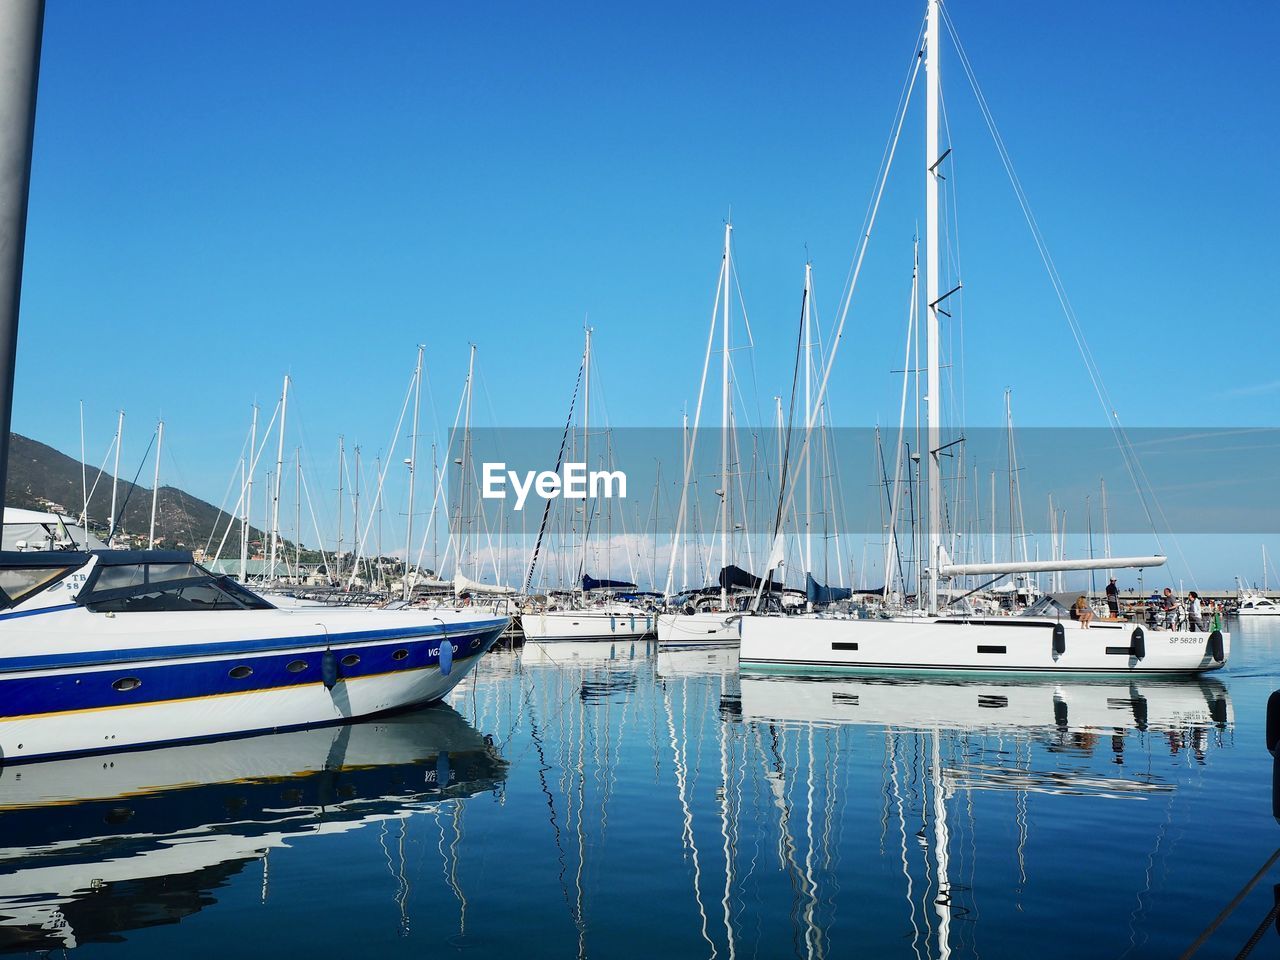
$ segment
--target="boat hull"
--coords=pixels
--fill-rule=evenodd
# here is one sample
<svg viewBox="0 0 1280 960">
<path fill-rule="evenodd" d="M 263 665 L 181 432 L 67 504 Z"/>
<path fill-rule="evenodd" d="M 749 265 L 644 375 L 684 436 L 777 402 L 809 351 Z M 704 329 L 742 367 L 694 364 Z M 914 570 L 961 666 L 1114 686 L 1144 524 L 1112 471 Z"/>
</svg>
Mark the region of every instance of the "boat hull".
<svg viewBox="0 0 1280 960">
<path fill-rule="evenodd" d="M 655 628 L 653 615 L 640 612 L 601 612 L 589 610 L 557 611 L 522 613 L 521 626 L 526 640 L 541 642 L 553 642 L 599 640 L 625 640 L 642 639 L 652 634 Z"/>
<path fill-rule="evenodd" d="M 692 614 L 671 613 L 657 615 L 657 635 L 659 644 L 674 646 L 726 645 L 737 645 L 741 638 L 740 625 L 742 618 L 739 613 L 697 612 Z"/>
<path fill-rule="evenodd" d="M 808 617 L 751 616 L 743 619 L 740 664 L 744 670 L 770 670 L 782 672 L 946 672 L 1108 674 L 1191 674 L 1217 669 L 1229 659 L 1230 635 L 1222 631 L 1222 661 L 1214 659 L 1209 633 L 1143 630 L 1140 645 L 1135 637 L 1136 625 L 1097 623 L 1087 630 L 1074 621 L 1022 620 L 1018 618 L 968 619 L 963 618 L 867 620 Z M 1062 652 L 1055 652 L 1055 629 L 1061 625 Z"/>
<path fill-rule="evenodd" d="M 507 626 L 506 617 L 452 625 L 448 631 L 390 630 L 334 635 L 328 643 L 317 643 L 315 636 L 299 637 L 296 645 L 274 640 L 266 650 L 237 649 L 200 656 L 183 656 L 180 648 L 140 650 L 138 658 L 40 670 L 9 670 L 0 675 L 0 762 L 7 764 L 58 756 L 158 746 L 189 741 L 336 724 L 432 702 L 445 696 L 469 671 Z M 441 648 L 447 638 L 450 655 L 442 669 Z"/>
</svg>

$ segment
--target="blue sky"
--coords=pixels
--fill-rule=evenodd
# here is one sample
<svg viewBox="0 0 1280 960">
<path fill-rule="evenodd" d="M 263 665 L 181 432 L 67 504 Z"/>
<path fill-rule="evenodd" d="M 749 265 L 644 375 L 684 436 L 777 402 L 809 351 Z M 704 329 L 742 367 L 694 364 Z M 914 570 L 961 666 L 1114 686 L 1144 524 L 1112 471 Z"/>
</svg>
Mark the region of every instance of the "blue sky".
<svg viewBox="0 0 1280 960">
<path fill-rule="evenodd" d="M 319 474 L 332 473 L 338 432 L 376 453 L 394 427 L 417 342 L 426 344 L 437 420 L 449 422 L 465 371 L 467 342 L 478 343 L 484 414 L 496 426 L 561 424 L 589 316 L 607 417 L 615 425 L 673 425 L 696 391 L 725 215 L 732 205 L 739 273 L 755 337 L 754 373 L 763 407 L 788 384 L 805 249 L 815 264 L 821 318 L 833 318 L 924 4 L 764 4 L 526 5 L 254 3 L 82 5 L 53 0 L 48 7 L 39 98 L 14 428 L 73 453 L 79 444 L 77 400 L 85 400 L 90 459 L 100 458 L 123 406 L 131 475 L 157 416 L 167 419 L 165 478 L 217 502 L 237 460 L 254 398 L 270 409 L 285 371 L 294 376 L 300 442 Z M 1280 208 L 1276 79 L 1247 41 L 1280 29 L 1280 7 L 1081 3 L 1051 7 L 955 0 L 949 5 L 1122 417 L 1131 425 L 1275 425 L 1280 391 L 1271 291 L 1278 287 L 1273 223 Z M 1102 414 L 951 48 L 944 63 L 964 259 L 964 386 L 969 423 L 999 423 L 1003 388 L 1012 386 L 1020 424 L 1102 426 Z M 908 122 L 830 395 L 838 424 L 896 423 L 897 377 L 920 191 L 921 117 Z"/>
</svg>

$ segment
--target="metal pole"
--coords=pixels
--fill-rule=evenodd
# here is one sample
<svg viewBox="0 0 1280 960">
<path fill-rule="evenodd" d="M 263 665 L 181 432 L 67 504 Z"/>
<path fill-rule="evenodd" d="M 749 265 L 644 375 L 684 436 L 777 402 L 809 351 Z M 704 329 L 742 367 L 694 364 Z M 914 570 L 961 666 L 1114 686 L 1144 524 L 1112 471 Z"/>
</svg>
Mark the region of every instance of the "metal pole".
<svg viewBox="0 0 1280 960">
<path fill-rule="evenodd" d="M 415 392 L 413 426 L 411 438 L 411 452 L 408 464 L 409 472 L 408 511 L 406 537 L 404 592 L 404 599 L 408 600 L 412 597 L 413 585 L 416 581 L 416 575 L 410 580 L 410 564 L 412 560 L 412 540 L 417 446 L 420 406 L 420 390 L 424 347 L 419 345 L 417 351 L 417 359 L 414 378 L 414 388 Z"/>
<path fill-rule="evenodd" d="M 44 11 L 44 0 L 10 0 L 0 6 L 0 180 L 0 292 L 0 376 L 4 377 L 0 392 L 0 490 L 6 490 L 20 302 L 36 102 Z"/>
<path fill-rule="evenodd" d="M 277 567 L 277 553 L 279 537 L 279 506 L 283 468 L 283 458 L 288 392 L 290 377 L 286 375 L 283 382 L 281 405 L 281 417 L 279 426 L 277 464 L 272 505 L 272 521 L 269 566 L 269 577 L 275 580 Z"/>
<path fill-rule="evenodd" d="M 938 166 L 941 160 L 939 150 L 940 34 L 939 0 L 929 1 L 925 52 L 927 125 L 926 130 L 926 225 L 927 383 L 926 410 L 927 414 L 928 570 L 928 613 L 938 613 L 938 569 L 941 561 L 942 475 L 940 456 L 941 439 L 940 332 L 938 312 L 940 261 L 939 238 L 939 195 Z"/>
<path fill-rule="evenodd" d="M 724 268 L 724 290 L 722 308 L 722 405 L 720 546 L 722 572 L 728 567 L 729 549 L 729 433 L 731 425 L 730 362 L 730 316 L 729 303 L 731 287 L 731 239 L 732 223 L 726 223 L 725 227 L 723 260 Z M 722 577 L 720 586 L 721 610 L 728 610 L 727 580 Z"/>
<path fill-rule="evenodd" d="M 164 422 L 160 420 L 157 427 L 157 444 L 155 460 L 149 534 L 149 549 L 154 550 L 156 541 L 155 532 L 158 501 L 158 491 L 161 455 L 163 442 Z"/>
<path fill-rule="evenodd" d="M 116 515 L 117 503 L 120 457 L 124 416 L 124 411 L 120 410 L 118 418 L 118 425 L 115 446 L 115 459 L 113 473 L 111 511 L 108 528 L 108 547 L 114 547 L 114 538 L 117 521 Z"/>
</svg>

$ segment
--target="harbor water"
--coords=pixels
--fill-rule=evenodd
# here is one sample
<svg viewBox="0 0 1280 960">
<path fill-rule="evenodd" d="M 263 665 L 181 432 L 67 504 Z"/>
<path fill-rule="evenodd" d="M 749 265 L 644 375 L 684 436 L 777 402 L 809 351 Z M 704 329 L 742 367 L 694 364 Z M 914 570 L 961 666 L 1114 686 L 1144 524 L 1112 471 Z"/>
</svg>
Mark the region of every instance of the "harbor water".
<svg viewBox="0 0 1280 960">
<path fill-rule="evenodd" d="M 442 706 L 347 727 L 3 768 L 0 783 L 0 950 L 82 957 L 368 956 L 587 957 L 1173 957 L 1188 949 L 1280 845 L 1265 736 L 1267 697 L 1279 686 L 1280 620 L 1232 622 L 1232 661 L 1225 671 L 1183 681 L 984 677 L 799 679 L 741 674 L 733 649 L 658 650 L 654 643 L 564 643 L 494 651 Z M 1274 906 L 1280 867 L 1273 867 L 1217 928 L 1197 956 L 1235 956 Z M 1280 935 L 1268 925 L 1257 955 L 1275 955 Z"/>
</svg>

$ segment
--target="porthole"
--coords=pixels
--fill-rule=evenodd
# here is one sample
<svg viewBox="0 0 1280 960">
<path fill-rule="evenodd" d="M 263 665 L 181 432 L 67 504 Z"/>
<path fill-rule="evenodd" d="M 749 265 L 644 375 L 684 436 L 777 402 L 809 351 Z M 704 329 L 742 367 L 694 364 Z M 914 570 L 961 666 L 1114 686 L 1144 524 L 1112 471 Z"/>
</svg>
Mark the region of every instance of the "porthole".
<svg viewBox="0 0 1280 960">
<path fill-rule="evenodd" d="M 402 648 L 393 652 L 392 656 L 393 660 L 400 661 L 405 660 L 409 655 L 409 650 Z"/>
<path fill-rule="evenodd" d="M 351 667 L 357 665 L 360 661 L 359 655 L 353 653 L 345 656 L 340 661 L 343 666 Z"/>
<path fill-rule="evenodd" d="M 299 673 L 305 671 L 309 666 L 306 660 L 295 660 L 288 663 L 286 667 L 286 670 L 291 673 Z"/>
<path fill-rule="evenodd" d="M 112 684 L 113 688 L 120 692 L 130 691 L 140 687 L 141 682 L 138 678 L 132 677 L 125 677 L 117 680 Z"/>
<path fill-rule="evenodd" d="M 230 669 L 228 676 L 233 679 L 244 679 L 250 676 L 253 672 L 252 667 L 245 665 L 240 665 Z"/>
</svg>

